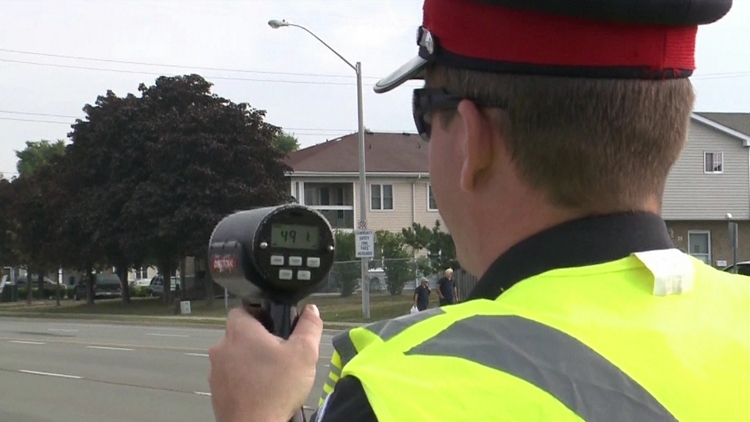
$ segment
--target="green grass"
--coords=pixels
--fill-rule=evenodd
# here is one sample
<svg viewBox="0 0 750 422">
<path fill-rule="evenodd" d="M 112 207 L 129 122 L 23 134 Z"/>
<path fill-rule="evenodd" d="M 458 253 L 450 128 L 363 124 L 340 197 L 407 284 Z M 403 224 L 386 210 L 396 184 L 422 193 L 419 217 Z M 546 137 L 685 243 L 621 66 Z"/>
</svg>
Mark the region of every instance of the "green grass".
<svg viewBox="0 0 750 422">
<path fill-rule="evenodd" d="M 320 310 L 322 318 L 326 322 L 366 322 L 363 318 L 361 295 L 358 293 L 350 297 L 345 298 L 338 296 L 316 296 L 305 299 L 302 303 L 314 303 Z M 413 302 L 413 297 L 411 292 L 396 296 L 392 296 L 388 294 L 370 294 L 370 321 L 374 321 L 392 318 L 408 314 Z"/>
<path fill-rule="evenodd" d="M 0 315 L 13 316 L 25 316 L 71 318 L 111 319 L 126 318 L 130 320 L 146 321 L 150 317 L 179 317 L 179 321 L 212 324 L 221 324 L 215 320 L 226 316 L 224 301 L 220 299 L 214 300 L 213 307 L 208 309 L 204 301 L 191 301 L 191 316 L 175 314 L 173 305 L 167 305 L 157 298 L 133 298 L 130 304 L 124 306 L 120 299 L 97 300 L 94 306 L 87 305 L 84 301 L 61 300 L 59 307 L 55 306 L 55 300 L 35 301 L 29 306 L 24 301 L 0 304 Z M 317 305 L 327 326 L 337 322 L 358 323 L 366 322 L 362 316 L 362 307 L 360 293 L 345 298 L 338 295 L 330 296 L 315 296 L 307 298 L 300 304 L 313 303 Z M 402 295 L 394 296 L 387 294 L 370 294 L 371 321 L 387 319 L 407 314 L 412 304 L 411 292 Z M 230 302 L 230 307 L 237 306 L 238 301 L 234 300 Z M 165 318 L 155 318 L 161 321 Z"/>
</svg>

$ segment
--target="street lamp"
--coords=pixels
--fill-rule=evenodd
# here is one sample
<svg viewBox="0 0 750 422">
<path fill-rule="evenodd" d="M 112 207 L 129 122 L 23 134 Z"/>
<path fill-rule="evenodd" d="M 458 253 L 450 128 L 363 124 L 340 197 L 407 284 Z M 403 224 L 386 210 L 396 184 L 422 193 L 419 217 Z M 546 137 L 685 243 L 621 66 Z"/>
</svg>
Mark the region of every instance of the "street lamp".
<svg viewBox="0 0 750 422">
<path fill-rule="evenodd" d="M 738 234 L 738 224 L 733 221 L 733 217 L 731 213 L 727 213 L 726 218 L 728 222 L 728 229 L 730 245 L 732 250 L 733 259 L 732 266 L 732 272 L 737 274 L 738 270 L 737 265 Z"/>
<path fill-rule="evenodd" d="M 271 20 L 267 23 L 271 28 L 276 29 L 283 27 L 295 27 L 303 30 L 312 36 L 337 56 L 356 72 L 357 85 L 358 113 L 358 126 L 359 180 L 359 220 L 357 228 L 362 230 L 366 229 L 366 197 L 367 193 L 366 186 L 365 153 L 365 131 L 363 117 L 363 93 L 361 63 L 357 61 L 354 65 L 346 59 L 329 45 L 311 31 L 303 26 L 287 22 L 284 20 Z M 361 258 L 362 301 L 363 315 L 365 319 L 370 319 L 369 287 L 368 270 L 368 262 L 367 258 Z"/>
</svg>

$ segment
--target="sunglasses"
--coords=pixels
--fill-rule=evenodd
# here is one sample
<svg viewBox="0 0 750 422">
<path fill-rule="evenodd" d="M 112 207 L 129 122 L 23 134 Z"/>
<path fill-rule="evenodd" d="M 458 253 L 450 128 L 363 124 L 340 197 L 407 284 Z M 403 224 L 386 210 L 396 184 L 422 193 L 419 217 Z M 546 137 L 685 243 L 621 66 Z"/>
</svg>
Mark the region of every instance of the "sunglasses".
<svg viewBox="0 0 750 422">
<path fill-rule="evenodd" d="M 485 108 L 494 107 L 505 108 L 505 106 L 492 106 L 476 100 L 462 96 L 451 94 L 442 88 L 421 88 L 413 90 L 412 107 L 413 117 L 419 135 L 426 141 L 430 140 L 432 125 L 432 113 L 436 111 L 444 111 L 455 110 L 461 101 L 465 100 L 469 100 L 475 103 L 479 107 Z"/>
</svg>

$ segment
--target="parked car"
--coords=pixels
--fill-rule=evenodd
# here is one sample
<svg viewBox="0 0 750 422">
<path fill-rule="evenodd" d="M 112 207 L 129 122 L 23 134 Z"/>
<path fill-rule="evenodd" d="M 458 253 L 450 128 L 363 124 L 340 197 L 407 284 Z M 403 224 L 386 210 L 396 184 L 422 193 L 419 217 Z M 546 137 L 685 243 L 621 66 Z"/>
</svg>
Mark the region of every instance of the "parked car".
<svg viewBox="0 0 750 422">
<path fill-rule="evenodd" d="M 739 262 L 735 265 L 737 265 L 737 274 L 745 276 L 750 276 L 750 261 L 742 261 L 744 262 Z M 724 268 L 722 271 L 731 272 L 733 272 L 734 265 L 730 265 L 730 266 Z"/>
<path fill-rule="evenodd" d="M 149 287 L 151 283 L 151 279 L 146 278 L 142 278 L 142 279 L 135 280 L 129 283 L 129 287 L 145 288 Z"/>
<path fill-rule="evenodd" d="M 122 284 L 119 277 L 115 274 L 92 274 L 94 281 L 93 287 L 94 291 L 94 296 L 96 299 L 101 298 L 117 298 L 122 296 Z M 73 298 L 75 300 L 85 299 L 87 297 L 86 288 L 86 278 L 82 277 L 74 287 Z"/>
<path fill-rule="evenodd" d="M 44 287 L 48 289 L 55 289 L 58 283 L 54 281 L 47 277 L 43 277 Z M 15 284 L 19 289 L 26 287 L 27 281 L 27 276 L 21 276 L 16 279 Z M 37 290 L 38 282 L 38 275 L 31 275 L 32 284 L 32 288 Z M 65 288 L 65 284 L 61 284 L 61 288 Z"/>
<path fill-rule="evenodd" d="M 151 296 L 162 296 L 164 292 L 164 281 L 162 275 L 156 275 L 151 281 L 149 287 Z M 171 280 L 171 285 L 170 290 L 173 292 L 180 288 L 180 278 L 172 275 Z"/>
</svg>

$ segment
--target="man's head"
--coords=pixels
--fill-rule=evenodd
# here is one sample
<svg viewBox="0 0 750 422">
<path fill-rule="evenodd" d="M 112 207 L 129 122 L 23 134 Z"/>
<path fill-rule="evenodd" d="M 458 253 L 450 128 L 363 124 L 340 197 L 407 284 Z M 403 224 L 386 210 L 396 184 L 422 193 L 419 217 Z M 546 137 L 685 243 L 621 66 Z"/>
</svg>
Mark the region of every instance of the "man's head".
<svg viewBox="0 0 750 422">
<path fill-rule="evenodd" d="M 444 271 L 445 278 L 452 279 L 453 273 L 453 269 L 449 268 Z"/>
<path fill-rule="evenodd" d="M 693 56 L 696 25 L 716 20 L 728 11 L 732 0 L 683 0 L 684 7 L 675 2 L 638 2 L 617 8 L 623 2 L 589 1 L 586 8 L 564 8 L 563 3 L 546 0 L 426 0 L 424 25 L 419 31 L 420 57 L 379 83 L 375 90 L 382 93 L 413 77 L 425 78 L 425 89 L 415 91 L 414 117 L 421 134 L 430 140 L 431 185 L 440 212 L 455 241 L 460 262 L 473 273 L 482 273 L 493 259 L 513 244 L 544 228 L 578 216 L 624 211 L 659 211 L 666 179 L 686 140 L 695 95 L 687 78 L 694 68 Z"/>
<path fill-rule="evenodd" d="M 429 282 L 426 278 L 422 278 L 421 281 L 421 286 L 427 288 L 429 284 Z"/>
</svg>

